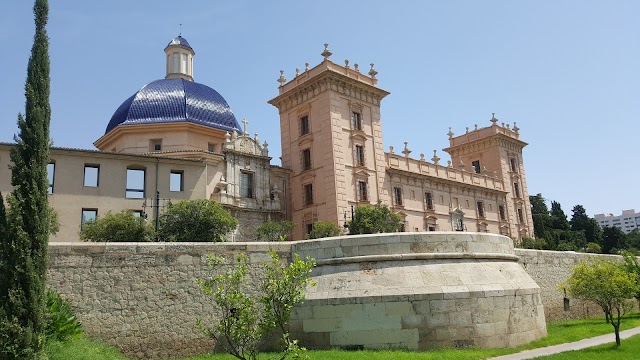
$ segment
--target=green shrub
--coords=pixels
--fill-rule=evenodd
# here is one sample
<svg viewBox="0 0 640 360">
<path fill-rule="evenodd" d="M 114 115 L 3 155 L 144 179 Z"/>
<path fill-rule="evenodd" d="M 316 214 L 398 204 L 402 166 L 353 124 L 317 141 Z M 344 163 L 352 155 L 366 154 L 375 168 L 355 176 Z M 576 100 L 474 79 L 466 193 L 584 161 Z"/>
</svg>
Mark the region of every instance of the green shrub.
<svg viewBox="0 0 640 360">
<path fill-rule="evenodd" d="M 285 241 L 293 228 L 296 226 L 292 221 L 282 220 L 284 221 L 268 221 L 259 226 L 256 230 L 256 235 L 258 240 L 265 241 Z"/>
<path fill-rule="evenodd" d="M 401 226 L 401 219 L 399 215 L 391 211 L 388 206 L 382 205 L 380 202 L 374 206 L 367 205 L 357 207 L 355 210 L 354 218 L 349 224 L 349 228 L 350 234 L 364 234 L 385 233 L 396 232 L 400 230 Z"/>
<path fill-rule="evenodd" d="M 160 226 L 158 232 L 161 241 L 180 242 L 217 242 L 224 241 L 224 236 L 237 227 L 238 221 L 225 209 L 218 203 L 204 199 L 197 200 L 182 200 L 170 205 L 159 219 Z"/>
<path fill-rule="evenodd" d="M 342 232 L 342 228 L 334 223 L 322 221 L 316 221 L 313 226 L 313 230 L 305 237 L 308 239 L 315 239 L 329 237 L 339 236 Z"/>
<path fill-rule="evenodd" d="M 591 242 L 587 244 L 586 251 L 588 253 L 602 253 L 602 249 L 600 245 L 596 243 Z"/>
<path fill-rule="evenodd" d="M 520 247 L 526 249 L 532 249 L 541 250 L 545 248 L 545 240 L 541 238 L 535 238 L 523 237 L 520 244 Z"/>
<path fill-rule="evenodd" d="M 85 241 L 104 242 L 136 242 L 151 241 L 153 238 L 153 231 L 151 227 L 146 225 L 143 218 L 134 216 L 131 211 L 125 210 L 117 214 L 108 213 L 102 217 L 97 218 L 95 222 L 84 224 L 80 233 L 80 238 Z"/>
<path fill-rule="evenodd" d="M 74 336 L 82 333 L 82 327 L 74 313 L 69 303 L 60 296 L 60 294 L 53 290 L 47 289 L 46 294 L 46 303 L 47 307 L 46 320 L 46 327 L 45 332 L 47 340 L 65 341 Z"/>
</svg>

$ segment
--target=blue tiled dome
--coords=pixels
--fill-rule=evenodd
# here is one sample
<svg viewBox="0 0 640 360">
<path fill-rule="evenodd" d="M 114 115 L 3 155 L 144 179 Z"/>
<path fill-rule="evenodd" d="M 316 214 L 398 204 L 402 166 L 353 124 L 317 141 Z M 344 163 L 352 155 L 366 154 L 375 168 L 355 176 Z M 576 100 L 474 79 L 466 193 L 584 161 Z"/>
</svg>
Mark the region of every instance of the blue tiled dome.
<svg viewBox="0 0 640 360">
<path fill-rule="evenodd" d="M 198 83 L 181 79 L 161 79 L 148 84 L 121 104 L 112 117 L 106 129 L 105 134 L 120 125 L 161 123 L 176 122 L 189 122 L 228 131 L 232 131 L 240 127 L 231 109 L 223 97 L 214 89 Z"/>
<path fill-rule="evenodd" d="M 184 38 L 180 36 L 179 36 L 175 38 L 166 46 L 175 45 L 180 45 L 184 46 L 188 48 L 192 48 L 191 47 L 187 40 Z"/>
</svg>

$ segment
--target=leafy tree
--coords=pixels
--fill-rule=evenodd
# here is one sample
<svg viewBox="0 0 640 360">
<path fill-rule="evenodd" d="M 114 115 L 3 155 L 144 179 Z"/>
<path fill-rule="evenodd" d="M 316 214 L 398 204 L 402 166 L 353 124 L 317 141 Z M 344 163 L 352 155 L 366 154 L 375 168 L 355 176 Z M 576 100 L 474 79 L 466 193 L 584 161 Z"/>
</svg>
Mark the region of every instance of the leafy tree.
<svg viewBox="0 0 640 360">
<path fill-rule="evenodd" d="M 560 203 L 552 200 L 551 205 L 551 209 L 550 213 L 551 217 L 551 228 L 559 230 L 570 230 L 570 226 L 566 215 L 562 209 Z"/>
<path fill-rule="evenodd" d="M 540 193 L 534 196 L 530 195 L 530 201 L 533 221 L 534 227 L 534 234 L 536 238 L 545 238 L 548 232 L 551 225 L 551 217 L 545 200 Z"/>
<path fill-rule="evenodd" d="M 586 213 L 586 209 L 581 205 L 575 205 L 572 210 L 572 216 L 570 222 L 570 226 L 571 230 L 577 231 L 586 229 L 586 226 L 589 219 L 588 215 Z"/>
<path fill-rule="evenodd" d="M 153 230 L 150 226 L 146 225 L 143 218 L 134 216 L 132 212 L 128 210 L 124 210 L 116 214 L 108 213 L 102 217 L 98 217 L 93 223 L 88 223 L 84 224 L 80 233 L 80 239 L 85 241 L 102 242 L 137 242 L 152 241 L 153 237 Z"/>
<path fill-rule="evenodd" d="M 285 220 L 280 221 L 268 221 L 259 226 L 256 230 L 256 235 L 258 240 L 267 241 L 285 241 L 295 226 L 293 222 Z"/>
<path fill-rule="evenodd" d="M 599 305 L 602 309 L 614 328 L 616 342 L 616 346 L 620 345 L 619 329 L 621 318 L 629 308 L 627 300 L 635 295 L 638 291 L 638 286 L 636 283 L 636 275 L 626 271 L 620 263 L 600 259 L 588 263 L 584 262 L 573 268 L 572 273 L 566 284 L 566 288 L 571 295 L 577 298 L 592 301 Z"/>
<path fill-rule="evenodd" d="M 185 242 L 217 242 L 224 241 L 224 236 L 237 227 L 238 221 L 225 209 L 218 203 L 204 199 L 198 200 L 182 200 L 170 205 L 164 213 L 159 218 L 160 227 L 159 225 L 158 235 L 162 241 Z"/>
<path fill-rule="evenodd" d="M 35 35 L 27 70 L 25 89 L 26 100 L 25 115 L 18 114 L 18 134 L 15 138 L 16 144 L 11 151 L 12 172 L 11 181 L 13 193 L 9 200 L 11 211 L 0 216 L 6 219 L 0 246 L 0 330 L 0 354 L 2 359 L 46 359 L 43 349 L 46 323 L 44 315 L 48 241 L 51 222 L 48 201 L 48 184 L 46 166 L 49 161 L 50 93 L 50 71 L 46 27 L 48 15 L 48 4 L 46 0 L 36 0 L 33 8 L 35 19 Z"/>
<path fill-rule="evenodd" d="M 620 250 L 626 249 L 626 241 L 624 232 L 616 227 L 611 227 L 605 226 L 603 230 L 602 247 L 603 253 L 616 253 Z"/>
<path fill-rule="evenodd" d="M 382 205 L 380 202 L 374 206 L 367 205 L 358 207 L 355 210 L 354 218 L 350 221 L 349 226 L 350 234 L 364 234 L 383 233 L 396 232 L 400 230 L 401 226 L 401 220 L 399 215 L 394 213 L 386 205 Z"/>
<path fill-rule="evenodd" d="M 636 229 L 634 229 L 626 235 L 626 240 L 629 247 L 638 250 L 640 250 L 640 230 Z"/>
<path fill-rule="evenodd" d="M 589 218 L 589 219 L 585 225 L 584 234 L 585 232 L 585 238 L 587 242 L 600 243 L 602 242 L 603 231 L 597 221 L 593 218 Z"/>
<path fill-rule="evenodd" d="M 306 239 L 315 239 L 329 237 L 339 236 L 342 232 L 342 228 L 339 226 L 331 222 L 318 221 L 313 224 L 313 230 L 307 235 Z"/>
<path fill-rule="evenodd" d="M 636 299 L 638 304 L 638 308 L 640 309 L 640 265 L 636 256 L 636 255 L 628 251 L 622 251 L 622 255 L 624 259 L 624 264 L 625 268 L 629 273 L 634 274 L 638 287 L 637 292 L 633 295 Z"/>
<path fill-rule="evenodd" d="M 304 290 L 309 285 L 315 285 L 310 278 L 310 273 L 314 263 L 313 259 L 301 260 L 296 254 L 293 262 L 287 266 L 283 265 L 275 252 L 270 252 L 271 262 L 263 264 L 264 276 L 260 280 L 259 291 L 253 295 L 248 292 L 255 287 L 247 278 L 249 267 L 249 258 L 242 253 L 236 257 L 234 266 L 224 272 L 219 272 L 207 279 L 195 279 L 205 294 L 212 297 L 217 307 L 216 319 L 220 319 L 207 327 L 200 319 L 197 326 L 207 335 L 211 337 L 230 354 L 239 359 L 254 360 L 258 358 L 260 348 L 273 334 L 276 329 L 282 331 L 284 345 L 280 359 L 285 359 L 289 354 L 300 359 L 304 348 L 299 347 L 297 341 L 289 338 L 288 325 L 292 308 L 304 299 Z M 210 257 L 210 266 L 220 267 L 224 259 Z"/>
</svg>

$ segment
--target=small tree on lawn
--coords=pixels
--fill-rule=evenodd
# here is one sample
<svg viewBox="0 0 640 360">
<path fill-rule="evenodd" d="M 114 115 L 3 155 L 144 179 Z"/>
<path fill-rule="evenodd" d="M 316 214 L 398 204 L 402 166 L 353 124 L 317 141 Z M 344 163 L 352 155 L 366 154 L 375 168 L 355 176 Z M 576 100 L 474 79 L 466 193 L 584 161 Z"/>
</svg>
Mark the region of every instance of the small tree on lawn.
<svg viewBox="0 0 640 360">
<path fill-rule="evenodd" d="M 602 309 L 614 328 L 616 342 L 616 346 L 620 345 L 619 327 L 622 317 L 629 308 L 628 299 L 636 295 L 638 288 L 635 275 L 626 271 L 622 264 L 613 261 L 600 259 L 589 262 L 584 262 L 573 268 L 571 276 L 567 281 L 566 286 L 567 290 L 573 297 L 594 302 L 598 304 Z"/>
<path fill-rule="evenodd" d="M 349 228 L 350 234 L 363 234 L 386 233 L 399 231 L 401 227 L 401 219 L 399 215 L 391 211 L 387 205 L 382 205 L 380 202 L 374 206 L 367 205 L 356 207 L 354 217 L 349 224 Z"/>
<path fill-rule="evenodd" d="M 130 210 L 126 210 L 115 214 L 110 213 L 98 218 L 93 222 L 83 224 L 80 234 L 80 239 L 85 241 L 104 242 L 137 242 L 152 241 L 153 237 L 153 229 L 149 226 L 145 224 L 145 220 L 141 217 L 136 217 Z"/>
<path fill-rule="evenodd" d="M 623 251 L 622 254 L 625 264 L 625 268 L 629 273 L 634 274 L 638 288 L 634 296 L 637 300 L 639 311 L 640 309 L 640 265 L 638 262 L 636 255 L 628 251 Z"/>
<path fill-rule="evenodd" d="M 218 271 L 209 279 L 196 279 L 203 292 L 212 298 L 216 306 L 213 324 L 206 325 L 202 320 L 198 320 L 198 326 L 206 335 L 211 337 L 230 354 L 239 359 L 254 360 L 258 358 L 259 350 L 272 337 L 275 329 L 282 331 L 283 348 L 280 359 L 284 359 L 289 355 L 299 358 L 303 357 L 304 348 L 300 348 L 297 341 L 290 338 L 288 331 L 288 325 L 292 308 L 304 299 L 304 290 L 309 285 L 315 285 L 310 279 L 310 273 L 314 263 L 313 259 L 301 260 L 296 254 L 293 262 L 287 266 L 283 265 L 276 252 L 270 252 L 271 261 L 262 265 L 264 277 L 260 278 L 258 291 L 249 280 L 249 259 L 244 253 L 237 256 L 233 265 L 227 271 Z M 224 266 L 222 258 L 210 257 L 210 265 L 217 270 Z"/>
<path fill-rule="evenodd" d="M 204 199 L 197 200 L 182 200 L 172 204 L 165 211 L 159 218 L 159 227 L 158 234 L 161 241 L 180 242 L 217 242 L 224 241 L 224 236 L 237 227 L 238 221 L 225 209 L 218 203 Z"/>
<path fill-rule="evenodd" d="M 256 230 L 256 235 L 258 240 L 267 241 L 283 241 L 287 240 L 288 236 L 295 226 L 294 222 L 283 220 L 281 221 L 268 221 L 259 226 Z"/>
</svg>

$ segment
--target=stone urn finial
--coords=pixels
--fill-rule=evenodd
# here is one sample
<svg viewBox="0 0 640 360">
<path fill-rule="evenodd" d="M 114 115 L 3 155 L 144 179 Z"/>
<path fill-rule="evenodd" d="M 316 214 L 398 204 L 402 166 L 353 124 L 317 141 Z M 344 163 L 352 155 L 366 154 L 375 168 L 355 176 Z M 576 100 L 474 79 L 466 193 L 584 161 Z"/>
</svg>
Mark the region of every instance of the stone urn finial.
<svg viewBox="0 0 640 360">
<path fill-rule="evenodd" d="M 356 72 L 360 72 L 359 67 L 357 63 L 354 64 L 354 69 Z"/>
<path fill-rule="evenodd" d="M 492 118 L 490 120 L 493 124 L 494 125 L 496 124 L 498 120 L 495 116 L 495 113 L 492 113 Z"/>
<path fill-rule="evenodd" d="M 284 86 L 287 80 L 284 76 L 284 70 L 280 70 L 280 76 L 277 81 L 280 83 L 280 87 Z"/>
<path fill-rule="evenodd" d="M 345 59 L 345 68 L 349 69 L 350 68 L 349 64 L 349 60 L 347 59 Z"/>
<path fill-rule="evenodd" d="M 305 63 L 305 71 L 304 69 L 305 72 L 309 71 L 309 63 L 307 63 L 309 62 Z"/>
<path fill-rule="evenodd" d="M 321 56 L 323 56 L 325 60 L 328 60 L 332 53 L 329 49 L 329 44 L 327 43 L 324 44 L 325 49 L 324 50 L 321 54 Z"/>
<path fill-rule="evenodd" d="M 452 133 L 452 129 L 453 128 L 449 127 L 449 132 L 447 134 L 449 137 L 449 139 L 452 139 L 454 135 L 453 131 Z"/>
<path fill-rule="evenodd" d="M 372 63 L 370 64 L 371 68 L 370 71 L 368 73 L 371 77 L 371 78 L 375 79 L 377 74 L 378 74 L 378 70 L 377 72 L 374 67 L 374 63 Z"/>
</svg>

